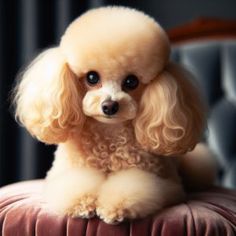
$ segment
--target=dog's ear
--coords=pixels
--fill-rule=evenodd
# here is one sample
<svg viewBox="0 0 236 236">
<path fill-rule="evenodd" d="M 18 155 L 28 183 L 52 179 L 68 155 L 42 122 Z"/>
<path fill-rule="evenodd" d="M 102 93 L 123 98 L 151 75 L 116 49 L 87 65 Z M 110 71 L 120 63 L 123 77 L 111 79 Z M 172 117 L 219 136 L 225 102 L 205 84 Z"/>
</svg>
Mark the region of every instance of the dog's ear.
<svg viewBox="0 0 236 236">
<path fill-rule="evenodd" d="M 70 69 L 59 48 L 53 48 L 47 50 L 39 55 L 22 74 L 21 78 L 16 87 L 14 95 L 14 103 L 16 107 L 16 117 L 28 130 L 32 135 L 37 137 L 41 141 L 51 144 L 56 144 L 65 141 L 73 128 L 76 127 L 80 127 L 83 123 L 84 117 L 82 111 L 80 90 L 74 73 Z"/>
<path fill-rule="evenodd" d="M 146 150 L 162 155 L 176 155 L 185 153 L 193 148 L 200 139 L 205 127 L 205 118 L 206 110 L 199 93 L 196 87 L 190 79 L 191 74 L 176 65 L 170 63 L 163 72 L 147 85 L 140 102 L 139 112 L 136 119 L 134 122 L 135 133 L 138 141 Z"/>
</svg>

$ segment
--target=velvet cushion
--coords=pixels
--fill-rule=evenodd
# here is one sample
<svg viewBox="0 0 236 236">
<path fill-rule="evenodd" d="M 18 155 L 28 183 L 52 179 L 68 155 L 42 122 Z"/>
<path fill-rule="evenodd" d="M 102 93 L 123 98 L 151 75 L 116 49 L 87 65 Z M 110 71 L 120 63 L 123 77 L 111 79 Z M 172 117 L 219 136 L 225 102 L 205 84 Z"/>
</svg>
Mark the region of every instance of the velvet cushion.
<svg viewBox="0 0 236 236">
<path fill-rule="evenodd" d="M 43 180 L 30 181 L 22 182 L 4 187 L 0 189 L 0 235 L 7 236 L 78 236 L 82 235 L 91 236 L 95 235 L 100 236 L 106 236 L 115 235 L 120 236 L 127 235 L 144 236 L 149 235 L 156 236 L 163 235 L 167 236 L 202 235 L 222 236 L 227 235 L 236 235 L 236 191 L 216 187 L 204 192 L 188 194 L 188 199 L 185 203 L 165 209 L 157 214 L 141 220 L 137 220 L 129 222 L 125 222 L 118 225 L 109 225 L 96 218 L 88 220 L 82 219 L 58 216 L 46 209 L 42 199 L 42 194 Z"/>
</svg>

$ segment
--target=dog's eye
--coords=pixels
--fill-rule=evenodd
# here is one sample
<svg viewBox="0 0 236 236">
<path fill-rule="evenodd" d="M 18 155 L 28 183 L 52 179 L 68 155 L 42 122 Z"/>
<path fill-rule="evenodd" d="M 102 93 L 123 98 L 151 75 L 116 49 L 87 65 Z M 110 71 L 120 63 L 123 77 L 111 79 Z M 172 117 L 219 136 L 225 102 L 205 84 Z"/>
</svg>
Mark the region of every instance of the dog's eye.
<svg viewBox="0 0 236 236">
<path fill-rule="evenodd" d="M 95 71 L 89 71 L 86 76 L 86 80 L 89 85 L 92 86 L 97 84 L 98 82 L 99 84 L 100 78 L 99 74 Z"/>
<path fill-rule="evenodd" d="M 138 76 L 136 76 L 132 74 L 128 75 L 123 81 L 122 86 L 123 90 L 133 90 L 138 87 L 139 83 L 139 81 L 137 77 Z"/>
</svg>

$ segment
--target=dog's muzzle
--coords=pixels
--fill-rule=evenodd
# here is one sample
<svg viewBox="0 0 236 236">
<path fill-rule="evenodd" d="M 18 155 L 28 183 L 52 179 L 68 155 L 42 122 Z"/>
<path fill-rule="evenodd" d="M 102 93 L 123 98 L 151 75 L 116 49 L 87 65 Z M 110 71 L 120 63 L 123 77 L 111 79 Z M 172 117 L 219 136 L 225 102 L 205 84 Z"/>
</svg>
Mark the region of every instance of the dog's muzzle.
<svg viewBox="0 0 236 236">
<path fill-rule="evenodd" d="M 106 115 L 110 116 L 116 114 L 118 112 L 119 108 L 119 103 L 117 101 L 107 100 L 105 101 L 101 104 L 103 113 Z"/>
</svg>

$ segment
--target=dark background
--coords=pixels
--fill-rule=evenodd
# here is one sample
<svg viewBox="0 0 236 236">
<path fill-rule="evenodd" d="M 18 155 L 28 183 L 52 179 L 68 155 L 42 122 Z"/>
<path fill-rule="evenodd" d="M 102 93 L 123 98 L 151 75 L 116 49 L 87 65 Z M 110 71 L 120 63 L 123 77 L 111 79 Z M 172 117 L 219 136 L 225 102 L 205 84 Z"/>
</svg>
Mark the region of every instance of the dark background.
<svg viewBox="0 0 236 236">
<path fill-rule="evenodd" d="M 199 17 L 214 17 L 226 19 L 236 19 L 236 0 L 230 0 L 149 0 L 142 1 L 134 0 L 124 1 L 92 0 L 88 1 L 84 0 L 15 0 L 0 0 L 0 186 L 17 181 L 21 180 L 44 177 L 51 164 L 55 147 L 51 146 L 47 146 L 32 139 L 23 128 L 21 128 L 16 124 L 10 103 L 9 95 L 14 83 L 17 73 L 35 57 L 41 50 L 51 46 L 57 44 L 67 25 L 74 19 L 88 9 L 104 5 L 118 5 L 131 6 L 140 9 L 153 16 L 166 30 L 190 21 Z"/>
</svg>

